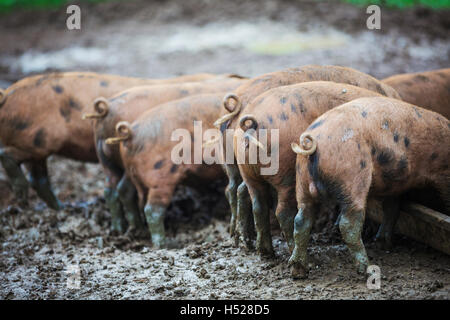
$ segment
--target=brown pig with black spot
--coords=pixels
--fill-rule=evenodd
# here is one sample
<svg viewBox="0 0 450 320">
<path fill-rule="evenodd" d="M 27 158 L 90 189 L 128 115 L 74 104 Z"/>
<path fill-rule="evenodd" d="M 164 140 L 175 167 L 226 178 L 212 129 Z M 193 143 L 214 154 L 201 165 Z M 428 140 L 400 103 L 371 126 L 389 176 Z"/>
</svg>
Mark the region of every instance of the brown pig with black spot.
<svg viewBox="0 0 450 320">
<path fill-rule="evenodd" d="M 292 68 L 265 74 L 251 79 L 238 88 L 231 94 L 227 94 L 224 98 L 224 109 L 220 117 L 215 124 L 223 133 L 227 129 L 235 129 L 237 126 L 237 118 L 239 114 L 245 112 L 247 105 L 254 99 L 261 94 L 273 88 L 305 82 L 314 81 L 331 81 L 339 83 L 344 83 L 367 89 L 389 97 L 400 98 L 397 92 L 389 86 L 369 75 L 351 68 L 336 66 L 307 65 L 297 68 Z M 231 161 L 226 161 L 224 167 L 229 180 L 225 193 L 231 208 L 231 216 L 230 231 L 231 235 L 235 237 L 235 241 L 239 242 L 239 233 L 237 229 L 237 192 L 238 188 L 242 182 L 237 165 L 234 161 L 232 147 L 227 149 L 227 139 L 225 134 L 223 140 L 223 153 L 226 160 L 230 156 L 227 150 L 231 150 Z M 248 192 L 244 183 L 240 190 L 248 196 Z"/>
<path fill-rule="evenodd" d="M 297 204 L 295 200 L 295 166 L 296 158 L 290 147 L 290 143 L 296 140 L 299 132 L 303 131 L 320 115 L 333 108 L 357 98 L 383 96 L 376 92 L 346 84 L 324 81 L 314 81 L 276 88 L 270 90 L 260 95 L 246 106 L 245 113 L 239 118 L 240 130 L 236 130 L 234 148 L 235 156 L 238 161 L 239 171 L 248 190 L 252 203 L 253 215 L 255 223 L 257 236 L 256 247 L 259 253 L 266 256 L 273 256 L 273 251 L 269 215 L 270 189 L 274 188 L 277 197 L 275 214 L 291 251 L 294 249 L 293 231 L 294 218 L 297 212 Z M 238 218 L 242 235 L 247 245 L 251 247 L 250 227 L 248 225 L 252 220 L 249 216 L 252 211 L 246 204 L 245 193 L 240 185 L 237 192 L 238 200 Z M 267 154 L 271 161 L 262 163 L 261 159 L 250 164 L 249 157 L 250 151 L 255 155 Z M 266 130 L 267 136 L 261 137 L 262 130 Z"/>
<path fill-rule="evenodd" d="M 53 154 L 64 156 L 75 160 L 97 162 L 91 123 L 80 120 L 83 113 L 93 111 L 93 101 L 100 96 L 109 97 L 116 93 L 128 88 L 140 85 L 147 85 L 193 81 L 202 81 L 219 77 L 228 77 L 228 75 L 219 75 L 203 74 L 184 76 L 176 78 L 152 80 L 84 72 L 69 72 L 32 76 L 18 81 L 5 90 L 0 90 L 0 160 L 10 180 L 14 191 L 18 199 L 25 204 L 28 192 L 28 182 L 19 166 L 24 162 L 30 173 L 31 185 L 50 208 L 58 209 L 61 205 L 51 189 L 47 171 L 46 158 Z"/>
<path fill-rule="evenodd" d="M 209 94 L 197 95 L 169 102 L 147 111 L 131 124 L 127 122 L 121 122 L 117 124 L 117 138 L 113 141 L 120 144 L 120 152 L 123 165 L 128 176 L 137 189 L 140 209 L 143 209 L 153 245 L 160 248 L 168 245 L 164 228 L 164 219 L 165 213 L 177 185 L 184 184 L 196 187 L 203 186 L 225 176 L 222 169 L 218 162 L 218 156 L 213 149 L 203 146 L 203 135 L 197 131 L 204 132 L 207 139 L 205 130 L 211 128 L 220 113 L 222 99 L 224 94 Z M 217 130 L 212 128 L 214 134 L 218 135 Z"/>
<path fill-rule="evenodd" d="M 369 262 L 361 236 L 368 202 L 368 198 L 380 198 L 383 202 L 383 221 L 377 237 L 389 244 L 399 211 L 397 197 L 412 188 L 425 186 L 434 187 L 439 193 L 446 205 L 450 209 L 450 123 L 448 119 L 437 113 L 398 100 L 381 97 L 357 99 L 326 112 L 314 121 L 306 131 L 300 135 L 300 144 L 292 143 L 292 150 L 297 153 L 296 174 L 296 195 L 299 209 L 294 221 L 294 238 L 295 246 L 290 261 L 294 277 L 305 277 L 307 273 L 307 247 L 312 224 L 321 206 L 336 207 L 340 210 L 339 226 L 342 237 L 355 261 L 358 272 L 365 273 Z"/>
<path fill-rule="evenodd" d="M 97 155 L 106 175 L 105 192 L 105 199 L 112 216 L 111 230 L 121 233 L 128 229 L 128 234 L 141 235 L 144 224 L 140 216 L 136 203 L 136 189 L 124 173 L 124 168 L 120 156 L 118 144 L 106 144 L 107 139 L 115 136 L 115 127 L 118 122 L 123 121 L 133 122 L 143 113 L 163 103 L 181 98 L 204 93 L 223 92 L 234 89 L 246 80 L 225 78 L 206 81 L 136 87 L 123 91 L 108 99 L 101 98 L 97 99 L 94 106 L 95 112 L 82 116 L 86 119 L 94 119 L 94 132 Z"/>
<path fill-rule="evenodd" d="M 395 89 L 404 101 L 439 113 L 450 119 L 450 68 L 431 71 L 417 73 L 401 74 L 392 76 L 382 80 L 382 81 Z"/>
</svg>

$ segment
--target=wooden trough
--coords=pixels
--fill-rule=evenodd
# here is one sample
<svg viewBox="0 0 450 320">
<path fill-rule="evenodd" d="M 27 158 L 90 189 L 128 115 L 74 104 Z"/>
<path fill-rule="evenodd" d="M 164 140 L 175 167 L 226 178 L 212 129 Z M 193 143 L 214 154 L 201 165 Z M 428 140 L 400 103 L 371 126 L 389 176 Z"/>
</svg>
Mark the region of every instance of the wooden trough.
<svg viewBox="0 0 450 320">
<path fill-rule="evenodd" d="M 401 206 L 401 210 L 395 229 L 396 232 L 402 234 L 420 242 L 424 243 L 440 251 L 450 255 L 450 216 L 444 214 L 417 203 L 405 202 Z M 368 217 L 381 224 L 382 218 L 382 211 L 379 205 L 377 209 L 367 211 Z"/>
</svg>

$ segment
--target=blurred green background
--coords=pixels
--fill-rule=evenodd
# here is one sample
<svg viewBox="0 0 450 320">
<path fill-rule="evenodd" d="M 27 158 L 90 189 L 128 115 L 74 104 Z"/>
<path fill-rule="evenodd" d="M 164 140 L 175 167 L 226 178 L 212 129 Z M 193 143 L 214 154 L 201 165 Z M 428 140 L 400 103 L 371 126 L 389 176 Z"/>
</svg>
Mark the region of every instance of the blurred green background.
<svg viewBox="0 0 450 320">
<path fill-rule="evenodd" d="M 365 5 L 376 4 L 388 7 L 397 8 L 406 8 L 414 6 L 421 6 L 435 9 L 450 8 L 450 0 L 342 0 L 342 1 L 357 5 Z M 68 0 L 0 0 L 0 11 L 10 11 L 18 8 L 37 9 L 46 9 L 57 8 L 66 3 L 72 3 Z M 94 2 L 111 1 L 111 0 L 85 0 L 81 2 Z M 115 1 L 121 1 L 119 0 L 112 0 Z"/>
</svg>

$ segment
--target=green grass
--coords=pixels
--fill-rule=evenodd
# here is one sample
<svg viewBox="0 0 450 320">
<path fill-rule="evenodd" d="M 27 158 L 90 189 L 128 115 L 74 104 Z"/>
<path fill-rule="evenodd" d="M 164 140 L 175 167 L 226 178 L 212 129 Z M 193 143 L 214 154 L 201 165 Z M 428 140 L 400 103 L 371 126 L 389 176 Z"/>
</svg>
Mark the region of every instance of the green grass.
<svg viewBox="0 0 450 320">
<path fill-rule="evenodd" d="M 72 2 L 68 0 L 0 0 L 0 12 L 6 12 L 11 11 L 15 9 L 53 9 L 58 8 L 66 4 L 68 5 Z M 82 0 L 85 2 L 100 2 L 106 0 Z"/>
<path fill-rule="evenodd" d="M 375 4 L 393 8 L 406 8 L 410 7 L 419 6 L 426 7 L 434 9 L 450 9 L 450 0 L 343 0 L 346 2 L 362 6 L 367 6 L 371 4 Z"/>
<path fill-rule="evenodd" d="M 421 6 L 436 9 L 450 9 L 450 0 L 342 0 L 342 1 L 361 6 L 366 6 L 372 4 L 376 4 L 388 7 L 397 8 L 406 8 L 416 6 Z M 11 11 L 18 8 L 35 9 L 53 9 L 58 8 L 65 4 L 68 4 L 72 1 L 66 0 L 0 0 L 0 12 Z M 85 2 L 97 2 L 106 1 L 108 0 L 82 0 Z"/>
</svg>

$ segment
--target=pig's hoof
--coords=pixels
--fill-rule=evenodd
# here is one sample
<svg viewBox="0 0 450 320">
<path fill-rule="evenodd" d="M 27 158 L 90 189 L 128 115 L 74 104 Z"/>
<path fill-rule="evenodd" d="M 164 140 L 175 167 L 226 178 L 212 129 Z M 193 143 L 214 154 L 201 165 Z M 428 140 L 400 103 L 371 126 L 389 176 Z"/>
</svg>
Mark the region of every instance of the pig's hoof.
<svg viewBox="0 0 450 320">
<path fill-rule="evenodd" d="M 117 237 L 121 235 L 122 233 L 115 229 L 111 228 L 109 232 L 109 235 L 113 237 Z"/>
<path fill-rule="evenodd" d="M 133 239 L 147 239 L 151 236 L 146 228 L 140 228 L 132 227 L 128 229 L 125 235 L 130 238 Z"/>
<path fill-rule="evenodd" d="M 366 275 L 367 268 L 367 264 L 363 263 L 358 263 L 357 266 L 357 273 L 360 275 Z"/>
<path fill-rule="evenodd" d="M 165 238 L 165 237 L 162 236 L 157 234 L 152 234 L 151 239 L 152 237 L 152 246 L 156 249 L 165 249 L 166 247 L 167 242 Z"/>
<path fill-rule="evenodd" d="M 297 280 L 302 279 L 306 279 L 308 276 L 308 270 L 299 263 L 293 263 L 291 266 L 291 275 L 293 279 Z"/>
<path fill-rule="evenodd" d="M 269 259 L 273 259 L 275 256 L 275 252 L 274 254 L 273 248 L 258 248 L 257 250 L 259 254 L 262 258 Z"/>
<path fill-rule="evenodd" d="M 252 240 L 250 239 L 245 239 L 245 246 L 248 251 L 254 251 L 255 248 Z"/>
<path fill-rule="evenodd" d="M 383 237 L 381 237 L 377 236 L 374 240 L 375 246 L 377 249 L 387 251 L 391 251 L 392 249 L 392 241 L 387 240 Z"/>
<path fill-rule="evenodd" d="M 47 206 L 52 209 L 58 211 L 62 209 L 63 207 L 63 206 L 60 201 L 56 199 L 56 200 L 49 203 L 47 203 Z"/>
<path fill-rule="evenodd" d="M 235 231 L 233 236 L 232 236 L 234 248 L 235 246 L 236 248 L 239 247 L 240 239 L 240 237 L 238 233 L 236 232 Z"/>
</svg>

